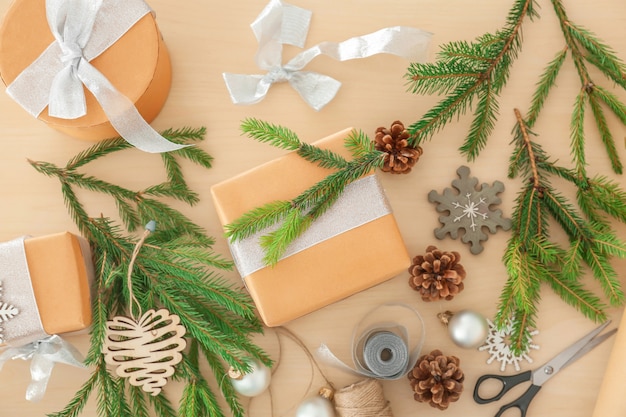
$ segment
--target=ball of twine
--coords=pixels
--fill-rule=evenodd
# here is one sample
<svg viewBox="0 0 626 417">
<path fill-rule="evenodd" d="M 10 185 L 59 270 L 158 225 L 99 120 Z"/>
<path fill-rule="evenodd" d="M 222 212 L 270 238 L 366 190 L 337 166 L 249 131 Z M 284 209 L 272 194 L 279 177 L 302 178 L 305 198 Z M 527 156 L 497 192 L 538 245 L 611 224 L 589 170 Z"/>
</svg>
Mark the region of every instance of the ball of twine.
<svg viewBox="0 0 626 417">
<path fill-rule="evenodd" d="M 334 398 L 336 411 L 339 417 L 393 417 L 391 407 L 389 403 L 384 397 L 382 385 L 377 379 L 366 379 L 336 391 Z"/>
</svg>

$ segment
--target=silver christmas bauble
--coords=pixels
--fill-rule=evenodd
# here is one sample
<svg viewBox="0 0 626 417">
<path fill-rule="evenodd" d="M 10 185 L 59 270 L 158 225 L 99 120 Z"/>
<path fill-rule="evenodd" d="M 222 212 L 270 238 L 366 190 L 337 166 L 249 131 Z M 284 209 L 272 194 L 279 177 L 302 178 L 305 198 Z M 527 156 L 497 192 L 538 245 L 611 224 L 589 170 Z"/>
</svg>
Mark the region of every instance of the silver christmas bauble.
<svg viewBox="0 0 626 417">
<path fill-rule="evenodd" d="M 462 310 L 455 314 L 450 318 L 447 326 L 449 334 L 454 343 L 463 348 L 475 348 L 483 344 L 487 338 L 489 329 L 487 321 L 482 315 L 474 311 L 468 310 Z"/>
<path fill-rule="evenodd" d="M 296 412 L 296 417 L 334 417 L 335 413 L 334 408 L 330 400 L 321 396 L 317 396 L 308 399 L 301 403 Z"/>
<path fill-rule="evenodd" d="M 271 380 L 271 370 L 256 359 L 249 359 L 248 361 L 251 369 L 249 373 L 241 374 L 234 370 L 229 371 L 229 376 L 235 390 L 242 395 L 249 397 L 253 397 L 259 395 L 267 389 Z"/>
</svg>

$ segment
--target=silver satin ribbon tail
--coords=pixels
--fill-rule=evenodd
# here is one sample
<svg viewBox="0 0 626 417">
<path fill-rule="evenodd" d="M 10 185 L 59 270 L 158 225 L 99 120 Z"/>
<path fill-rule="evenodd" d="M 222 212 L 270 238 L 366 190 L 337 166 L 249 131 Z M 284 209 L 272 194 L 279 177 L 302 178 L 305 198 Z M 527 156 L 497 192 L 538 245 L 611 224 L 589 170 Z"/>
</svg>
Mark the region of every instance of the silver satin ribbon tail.
<svg viewBox="0 0 626 417">
<path fill-rule="evenodd" d="M 13 359 L 31 360 L 30 370 L 31 374 L 31 382 L 27 388 L 26 393 L 26 399 L 33 402 L 40 401 L 44 396 L 51 373 L 56 363 L 62 363 L 80 368 L 84 368 L 82 355 L 70 344 L 57 335 L 53 335 L 37 341 L 18 347 L 10 347 L 0 352 L 0 372 L 6 360 Z"/>
<path fill-rule="evenodd" d="M 155 153 L 177 150 L 186 146 L 171 142 L 150 127 L 137 110 L 132 102 L 115 88 L 103 74 L 89 62 L 115 43 L 146 14 L 151 13 L 149 6 L 142 0 L 46 0 L 46 11 L 49 27 L 55 39 L 42 54 L 7 87 L 7 93 L 33 116 L 38 117 L 47 105 L 50 116 L 66 119 L 76 119 L 87 113 L 83 85 L 92 93 L 104 111 L 115 130 L 129 143 L 146 152 Z"/>
<path fill-rule="evenodd" d="M 282 66 L 282 44 L 289 44 L 300 47 L 304 46 L 312 12 L 284 3 L 279 0 L 271 0 L 251 26 L 259 44 L 255 60 L 258 67 L 269 72 L 263 75 L 252 75 L 224 73 L 223 77 L 234 104 L 253 104 L 263 100 L 272 84 L 279 82 L 288 82 L 312 108 L 319 111 L 334 98 L 341 86 L 340 82 L 328 76 L 313 72 L 301 71 L 311 60 L 320 55 L 325 55 L 339 61 L 363 58 L 382 53 L 391 54 L 405 58 L 412 62 L 422 62 L 426 60 L 431 34 L 419 29 L 400 26 L 385 28 L 373 33 L 348 39 L 342 42 L 323 42 L 300 53 L 286 64 Z"/>
<path fill-rule="evenodd" d="M 338 358 L 334 354 L 326 344 L 321 344 L 315 353 L 320 360 L 330 365 L 349 373 L 376 379 L 389 380 L 394 380 L 404 377 L 413 367 L 419 357 L 425 336 L 425 329 L 423 321 L 418 312 L 410 306 L 400 303 L 388 303 L 378 306 L 367 313 L 355 327 L 352 335 L 351 350 L 354 367 L 349 366 Z"/>
</svg>

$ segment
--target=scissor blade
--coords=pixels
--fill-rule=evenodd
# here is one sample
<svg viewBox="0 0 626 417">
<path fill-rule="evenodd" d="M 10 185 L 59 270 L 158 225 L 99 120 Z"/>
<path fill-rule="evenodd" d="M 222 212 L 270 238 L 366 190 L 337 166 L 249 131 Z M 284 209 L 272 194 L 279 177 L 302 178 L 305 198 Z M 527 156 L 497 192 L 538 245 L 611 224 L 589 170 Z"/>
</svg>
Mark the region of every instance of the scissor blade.
<svg viewBox="0 0 626 417">
<path fill-rule="evenodd" d="M 603 336 L 599 342 L 593 342 L 591 346 L 587 347 L 593 339 L 607 327 L 611 321 L 609 320 L 596 328 L 568 347 L 542 366 L 533 371 L 532 376 L 532 383 L 540 386 L 557 373 L 564 367 L 572 363 L 607 338 Z M 587 349 L 583 352 L 580 350 Z"/>
<path fill-rule="evenodd" d="M 561 369 L 562 369 L 574 362 L 581 357 L 613 335 L 617 332 L 617 328 L 611 330 L 606 333 L 601 335 L 594 338 L 566 362 L 562 365 Z"/>
</svg>

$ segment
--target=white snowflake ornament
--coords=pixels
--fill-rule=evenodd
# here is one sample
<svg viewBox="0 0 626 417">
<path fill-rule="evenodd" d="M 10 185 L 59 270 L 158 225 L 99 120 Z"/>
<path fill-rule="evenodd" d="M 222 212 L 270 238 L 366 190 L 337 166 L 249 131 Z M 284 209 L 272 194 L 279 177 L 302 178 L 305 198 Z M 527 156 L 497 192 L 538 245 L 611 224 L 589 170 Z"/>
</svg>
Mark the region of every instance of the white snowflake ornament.
<svg viewBox="0 0 626 417">
<path fill-rule="evenodd" d="M 500 371 L 504 371 L 507 365 L 513 365 L 516 371 L 520 371 L 520 362 L 525 360 L 529 363 L 534 362 L 528 353 L 531 349 L 539 349 L 538 345 L 532 343 L 532 336 L 539 334 L 538 330 L 530 331 L 528 337 L 528 349 L 520 355 L 515 355 L 512 351 L 509 341 L 509 337 L 512 331 L 512 324 L 510 320 L 504 330 L 498 330 L 493 322 L 487 319 L 489 327 L 488 336 L 484 344 L 477 349 L 480 351 L 487 351 L 490 355 L 487 364 L 490 364 L 497 360 L 500 364 Z"/>
<path fill-rule="evenodd" d="M 15 317 L 19 313 L 18 309 L 14 307 L 14 306 L 2 301 L 2 284 L 0 281 L 0 323 L 7 322 Z M 4 328 L 0 326 L 0 343 L 4 343 Z"/>
<path fill-rule="evenodd" d="M 478 180 L 470 175 L 469 167 L 462 166 L 456 170 L 459 178 L 452 181 L 452 185 L 456 190 L 447 187 L 441 195 L 434 190 L 428 194 L 429 201 L 438 204 L 437 211 L 450 213 L 440 216 L 439 220 L 444 226 L 435 229 L 435 236 L 441 240 L 449 233 L 452 238 L 457 239 L 460 228 L 465 230 L 461 240 L 465 243 L 471 243 L 470 253 L 477 254 L 483 251 L 482 241 L 487 240 L 488 236 L 485 232 L 487 228 L 491 234 L 496 233 L 496 228 L 500 227 L 504 230 L 509 230 L 512 225 L 511 220 L 502 217 L 502 210 L 493 210 L 491 207 L 502 202 L 497 195 L 505 190 L 502 182 L 496 180 L 491 187 L 484 182 L 477 190 Z"/>
</svg>

